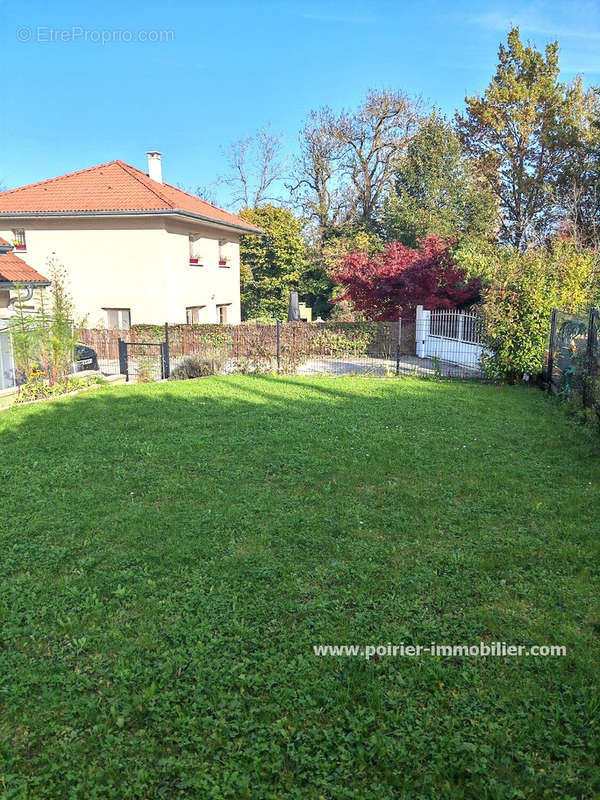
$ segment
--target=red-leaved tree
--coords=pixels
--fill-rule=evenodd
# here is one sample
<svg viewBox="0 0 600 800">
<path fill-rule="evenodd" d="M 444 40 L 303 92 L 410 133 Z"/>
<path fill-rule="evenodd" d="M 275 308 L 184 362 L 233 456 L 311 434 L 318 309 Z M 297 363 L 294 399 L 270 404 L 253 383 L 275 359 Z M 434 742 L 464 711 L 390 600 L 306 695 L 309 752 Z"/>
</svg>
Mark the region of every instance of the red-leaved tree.
<svg viewBox="0 0 600 800">
<path fill-rule="evenodd" d="M 429 309 L 462 307 L 476 300 L 479 294 L 480 285 L 478 280 L 467 280 L 465 272 L 457 266 L 452 253 L 453 239 L 430 236 L 422 240 L 417 249 L 407 247 L 396 241 L 389 244 L 383 252 L 371 256 L 364 252 L 351 253 L 345 256 L 339 268 L 333 275 L 334 280 L 343 287 L 344 293 L 337 300 L 350 300 L 357 311 L 362 311 L 369 318 L 375 320 L 393 320 L 414 315 L 415 307 L 420 304 Z"/>
</svg>

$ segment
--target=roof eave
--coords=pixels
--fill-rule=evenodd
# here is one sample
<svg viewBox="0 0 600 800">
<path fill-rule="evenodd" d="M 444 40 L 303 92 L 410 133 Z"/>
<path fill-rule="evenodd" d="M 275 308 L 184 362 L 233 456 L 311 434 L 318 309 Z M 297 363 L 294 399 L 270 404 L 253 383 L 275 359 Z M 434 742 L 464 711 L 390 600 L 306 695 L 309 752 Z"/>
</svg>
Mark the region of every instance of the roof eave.
<svg viewBox="0 0 600 800">
<path fill-rule="evenodd" d="M 197 219 L 201 221 L 209 222 L 213 224 L 220 225 L 241 231 L 248 234 L 253 234 L 260 235 L 264 233 L 264 231 L 254 226 L 247 226 L 235 223 L 227 222 L 219 220 L 203 215 L 179 209 L 172 209 L 174 210 L 170 213 L 179 214 Z"/>
<path fill-rule="evenodd" d="M 83 217 L 127 217 L 150 216 L 167 216 L 175 215 L 187 217 L 214 225 L 237 230 L 245 234 L 253 234 L 260 235 L 265 232 L 255 227 L 250 227 L 226 221 L 220 220 L 204 215 L 182 209 L 132 209 L 130 210 L 114 210 L 106 211 L 102 210 L 90 211 L 0 211 L 0 218 L 16 218 L 20 219 L 49 217 L 58 218 Z"/>
<path fill-rule="evenodd" d="M 38 288 L 46 287 L 52 284 L 50 281 L 34 281 L 30 280 L 16 281 L 4 281 L 0 279 L 0 290 L 7 290 L 14 289 L 20 286 L 32 286 Z"/>
</svg>

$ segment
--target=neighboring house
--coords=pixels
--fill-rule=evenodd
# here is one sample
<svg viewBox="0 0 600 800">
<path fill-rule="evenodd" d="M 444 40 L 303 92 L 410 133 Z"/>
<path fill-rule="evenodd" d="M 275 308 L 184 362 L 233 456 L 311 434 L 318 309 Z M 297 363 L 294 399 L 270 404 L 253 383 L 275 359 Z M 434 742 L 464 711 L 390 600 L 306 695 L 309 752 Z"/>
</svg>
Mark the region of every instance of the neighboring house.
<svg viewBox="0 0 600 800">
<path fill-rule="evenodd" d="M 85 317 L 90 327 L 126 328 L 135 323 L 238 323 L 240 319 L 239 237 L 243 234 L 261 234 L 261 230 L 241 218 L 162 181 L 161 154 L 151 150 L 148 154 L 148 175 L 119 160 L 34 184 L 0 193 L 0 236 L 14 243 L 15 249 L 32 268 L 44 271 L 49 258 L 55 258 L 68 272 L 77 317 Z"/>
<path fill-rule="evenodd" d="M 0 237 L 0 320 L 7 319 L 14 315 L 14 303 L 17 298 L 17 286 L 22 288 L 21 301 L 24 308 L 33 312 L 35 308 L 34 293 L 36 289 L 48 287 L 49 281 L 14 253 L 14 246 L 4 239 Z"/>
</svg>

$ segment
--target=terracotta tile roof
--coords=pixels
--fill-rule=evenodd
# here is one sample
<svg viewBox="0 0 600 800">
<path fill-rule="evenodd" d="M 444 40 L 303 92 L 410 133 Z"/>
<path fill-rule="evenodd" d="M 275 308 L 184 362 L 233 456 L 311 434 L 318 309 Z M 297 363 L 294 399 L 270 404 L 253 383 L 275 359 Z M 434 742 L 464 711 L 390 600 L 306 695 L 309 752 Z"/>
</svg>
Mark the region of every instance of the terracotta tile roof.
<svg viewBox="0 0 600 800">
<path fill-rule="evenodd" d="M 260 234 L 261 229 L 239 217 L 169 184 L 156 182 L 141 171 L 119 159 L 111 162 L 33 184 L 0 193 L 0 214 L 21 213 L 42 214 L 46 212 L 75 212 L 172 211 L 177 210 L 203 216 L 212 221 L 243 228 Z"/>
<path fill-rule="evenodd" d="M 11 283 L 15 282 L 20 283 L 50 283 L 47 279 L 27 264 L 13 252 L 0 255 L 0 283 L 5 282 Z M 5 240 L 0 237 L 0 246 L 12 246 Z"/>
</svg>

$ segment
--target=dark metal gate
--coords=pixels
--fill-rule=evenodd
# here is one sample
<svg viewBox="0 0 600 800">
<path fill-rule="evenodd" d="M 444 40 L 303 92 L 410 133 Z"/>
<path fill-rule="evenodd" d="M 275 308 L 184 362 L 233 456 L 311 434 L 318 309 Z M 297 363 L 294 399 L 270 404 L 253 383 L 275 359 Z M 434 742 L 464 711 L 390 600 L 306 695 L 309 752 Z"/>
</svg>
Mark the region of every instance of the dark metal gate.
<svg viewBox="0 0 600 800">
<path fill-rule="evenodd" d="M 169 350 L 168 341 L 160 342 L 128 342 L 118 338 L 119 366 L 120 373 L 125 375 L 127 383 L 131 380 L 141 382 L 168 379 L 170 373 Z"/>
<path fill-rule="evenodd" d="M 573 314 L 554 309 L 552 317 L 546 376 L 549 391 L 566 396 L 578 397 L 586 408 L 594 408 L 600 415 L 600 312 L 598 308 L 592 308 L 586 316 Z"/>
</svg>

